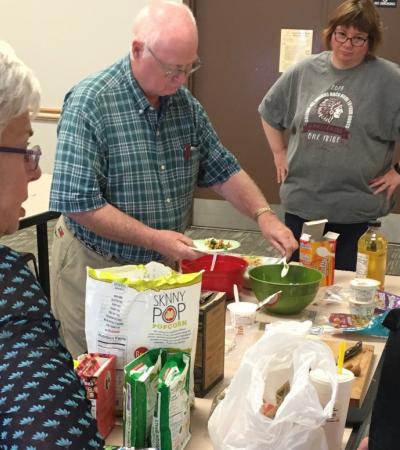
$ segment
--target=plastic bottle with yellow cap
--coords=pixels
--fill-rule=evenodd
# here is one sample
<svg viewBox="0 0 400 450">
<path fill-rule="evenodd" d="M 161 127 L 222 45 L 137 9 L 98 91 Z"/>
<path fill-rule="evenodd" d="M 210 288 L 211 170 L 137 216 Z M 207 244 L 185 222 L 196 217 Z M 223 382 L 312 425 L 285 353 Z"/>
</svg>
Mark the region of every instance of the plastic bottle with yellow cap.
<svg viewBox="0 0 400 450">
<path fill-rule="evenodd" d="M 359 278 L 369 278 L 374 279 L 380 282 L 380 286 L 379 289 L 384 289 L 387 259 L 388 243 L 387 239 L 380 229 L 381 223 L 379 220 L 369 221 L 367 231 L 359 238 L 358 245 L 356 275 Z"/>
</svg>

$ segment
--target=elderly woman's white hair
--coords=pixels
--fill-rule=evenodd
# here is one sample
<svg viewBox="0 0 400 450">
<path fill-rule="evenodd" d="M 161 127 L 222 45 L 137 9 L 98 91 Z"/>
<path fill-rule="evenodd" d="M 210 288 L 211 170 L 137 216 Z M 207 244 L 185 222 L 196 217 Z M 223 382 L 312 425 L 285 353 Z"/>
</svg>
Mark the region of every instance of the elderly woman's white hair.
<svg viewBox="0 0 400 450">
<path fill-rule="evenodd" d="M 40 84 L 30 68 L 25 65 L 16 55 L 12 47 L 4 41 L 0 41 L 0 137 L 4 129 L 11 120 L 29 110 L 34 114 L 38 112 L 40 100 Z"/>
</svg>

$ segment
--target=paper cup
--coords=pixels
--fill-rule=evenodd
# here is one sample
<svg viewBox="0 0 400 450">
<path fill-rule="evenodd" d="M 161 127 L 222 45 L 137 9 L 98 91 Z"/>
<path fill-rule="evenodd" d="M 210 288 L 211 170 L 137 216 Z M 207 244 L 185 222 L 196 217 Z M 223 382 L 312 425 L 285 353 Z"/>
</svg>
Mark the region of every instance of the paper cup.
<svg viewBox="0 0 400 450">
<path fill-rule="evenodd" d="M 368 278 L 356 278 L 352 280 L 351 279 L 350 283 L 352 294 L 353 299 L 360 303 L 371 303 L 375 298 L 377 288 L 380 284 L 380 282 L 376 280 Z"/>
<path fill-rule="evenodd" d="M 235 327 L 252 325 L 255 321 L 256 315 L 257 304 L 249 302 L 231 302 L 227 307 L 230 313 L 231 324 Z"/>
<path fill-rule="evenodd" d="M 332 417 L 327 420 L 323 427 L 327 440 L 329 450 L 340 450 L 342 446 L 343 435 L 351 394 L 352 385 L 354 378 L 354 374 L 350 371 L 346 369 L 342 369 L 342 374 L 337 374 L 338 384 L 337 394 Z M 322 407 L 325 407 L 332 395 L 330 382 L 321 369 L 317 369 L 310 372 L 311 381 L 316 390 Z"/>
</svg>

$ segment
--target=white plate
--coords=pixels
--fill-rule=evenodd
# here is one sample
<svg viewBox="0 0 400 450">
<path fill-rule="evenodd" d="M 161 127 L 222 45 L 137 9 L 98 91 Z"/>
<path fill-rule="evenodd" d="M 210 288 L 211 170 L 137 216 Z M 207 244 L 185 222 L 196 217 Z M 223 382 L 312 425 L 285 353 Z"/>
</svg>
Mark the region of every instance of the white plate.
<svg viewBox="0 0 400 450">
<path fill-rule="evenodd" d="M 235 240 L 217 238 L 209 237 L 211 238 L 193 240 L 194 245 L 194 249 L 204 253 L 218 253 L 230 251 L 240 247 L 241 243 Z M 228 245 L 227 249 L 222 248 L 220 249 L 213 249 L 209 247 L 208 242 L 210 239 L 214 239 L 218 241 L 222 240 L 224 245 Z"/>
<path fill-rule="evenodd" d="M 236 255 L 241 257 L 246 260 L 247 263 L 248 261 L 248 269 L 249 269 L 263 265 L 275 264 L 279 262 L 279 258 L 271 257 L 260 256 L 248 255 Z"/>
<path fill-rule="evenodd" d="M 257 267 L 263 265 L 267 265 L 274 264 L 278 263 L 278 262 L 280 258 L 260 256 L 246 255 L 236 255 L 241 257 L 244 259 L 248 262 L 248 266 L 243 276 L 244 278 L 244 287 L 251 289 L 249 288 L 251 288 L 249 276 L 249 270 L 255 267 Z"/>
</svg>

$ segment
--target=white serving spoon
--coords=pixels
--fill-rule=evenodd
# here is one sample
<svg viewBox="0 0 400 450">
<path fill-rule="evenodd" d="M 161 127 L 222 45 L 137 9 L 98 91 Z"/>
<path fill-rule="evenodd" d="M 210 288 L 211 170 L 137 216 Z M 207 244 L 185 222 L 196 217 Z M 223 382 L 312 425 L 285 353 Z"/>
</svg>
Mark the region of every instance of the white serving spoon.
<svg viewBox="0 0 400 450">
<path fill-rule="evenodd" d="M 287 274 L 289 270 L 289 264 L 287 263 L 286 256 L 285 256 L 277 263 L 279 264 L 283 263 L 283 267 L 281 273 L 281 278 L 284 278 Z"/>
<path fill-rule="evenodd" d="M 211 264 L 210 269 L 211 272 L 214 271 L 215 266 L 218 254 L 217 256 L 217 253 L 214 253 L 213 255 Z"/>
<path fill-rule="evenodd" d="M 239 302 L 240 301 L 239 297 L 238 288 L 237 284 L 233 284 L 233 286 L 234 298 L 235 302 Z"/>
<path fill-rule="evenodd" d="M 258 304 L 257 311 L 263 307 L 264 306 L 270 303 L 274 303 L 279 300 L 282 291 L 280 290 L 275 293 L 269 296 L 263 300 Z"/>
</svg>

